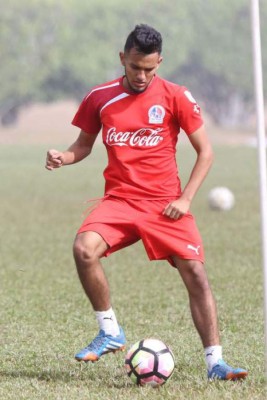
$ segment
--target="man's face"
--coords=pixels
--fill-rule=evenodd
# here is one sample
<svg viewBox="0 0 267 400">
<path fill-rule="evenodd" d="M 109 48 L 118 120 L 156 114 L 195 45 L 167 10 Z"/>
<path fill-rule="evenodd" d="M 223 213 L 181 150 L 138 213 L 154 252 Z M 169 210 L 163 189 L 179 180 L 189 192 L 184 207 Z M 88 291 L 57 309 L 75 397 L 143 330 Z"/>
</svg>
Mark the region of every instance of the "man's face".
<svg viewBox="0 0 267 400">
<path fill-rule="evenodd" d="M 122 53 L 121 51 L 120 56 L 121 63 L 125 68 L 125 77 L 123 81 L 123 84 L 125 88 L 136 93 L 140 93 L 146 90 L 148 86 L 153 78 L 157 69 L 162 60 L 162 58 L 158 52 L 153 53 L 149 54 L 139 53 L 134 47 L 128 52 Z"/>
</svg>

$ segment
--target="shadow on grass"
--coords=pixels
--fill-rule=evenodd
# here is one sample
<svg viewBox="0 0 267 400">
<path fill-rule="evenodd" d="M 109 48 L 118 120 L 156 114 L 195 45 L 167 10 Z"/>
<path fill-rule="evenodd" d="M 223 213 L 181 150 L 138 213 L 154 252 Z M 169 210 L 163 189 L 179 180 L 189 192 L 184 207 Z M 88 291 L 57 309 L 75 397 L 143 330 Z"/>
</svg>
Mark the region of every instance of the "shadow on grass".
<svg viewBox="0 0 267 400">
<path fill-rule="evenodd" d="M 96 385 L 106 386 L 106 388 L 112 388 L 123 389 L 131 386 L 131 382 L 128 378 L 123 368 L 118 371 L 108 371 L 104 369 L 100 374 L 98 369 L 94 371 L 93 368 L 82 368 L 75 370 L 68 370 L 70 371 L 56 369 L 29 371 L 29 369 L 20 369 L 16 368 L 16 370 L 4 371 L 0 371 L 0 378 L 36 380 L 42 382 L 47 382 L 75 383 L 82 382 L 88 386 L 93 384 Z"/>
</svg>

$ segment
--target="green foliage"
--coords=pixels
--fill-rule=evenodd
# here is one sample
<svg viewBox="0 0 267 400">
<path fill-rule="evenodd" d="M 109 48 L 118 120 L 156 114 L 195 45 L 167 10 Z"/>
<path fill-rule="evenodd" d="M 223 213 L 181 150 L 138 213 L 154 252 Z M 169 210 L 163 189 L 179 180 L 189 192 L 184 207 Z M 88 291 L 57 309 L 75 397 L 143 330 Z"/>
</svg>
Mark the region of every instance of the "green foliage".
<svg viewBox="0 0 267 400">
<path fill-rule="evenodd" d="M 250 12 L 248 0 L 236 0 L 230 4 L 222 1 L 206 0 L 183 0 L 166 2 L 162 0 L 138 0 L 126 3 L 121 0 L 86 1 L 80 0 L 11 0 L 6 4 L 4 0 L 0 0 L 1 11 L 0 18 L 0 51 L 1 55 L 0 74 L 2 85 L 0 95 L 0 114 L 3 122 L 9 122 L 8 117 L 16 112 L 21 105 L 37 100 L 50 101 L 65 97 L 80 99 L 94 85 L 117 77 L 123 71 L 119 63 L 118 52 L 123 49 L 126 36 L 137 23 L 147 23 L 154 26 L 162 33 L 164 40 L 164 62 L 161 67 L 161 74 L 168 79 L 185 84 L 207 108 L 217 122 L 243 117 L 242 108 L 249 104 L 253 96 Z M 267 46 L 267 27 L 262 22 L 262 41 L 263 49 Z M 267 2 L 260 1 L 262 21 L 267 18 Z M 263 70 L 267 69 L 266 54 L 263 54 Z"/>
<path fill-rule="evenodd" d="M 0 98 L 0 111 L 3 116 L 7 110 L 16 112 L 17 108 L 28 102 L 43 98 L 42 87 L 44 83 L 58 64 L 55 42 L 58 35 L 58 29 L 57 22 L 61 15 L 59 2 L 56 6 L 53 1 L 46 0 L 41 2 L 36 0 L 26 0 L 19 1 L 11 0 L 7 5 L 1 4 L 0 25 L 0 49 L 2 62 L 0 64 L 1 87 Z"/>
</svg>

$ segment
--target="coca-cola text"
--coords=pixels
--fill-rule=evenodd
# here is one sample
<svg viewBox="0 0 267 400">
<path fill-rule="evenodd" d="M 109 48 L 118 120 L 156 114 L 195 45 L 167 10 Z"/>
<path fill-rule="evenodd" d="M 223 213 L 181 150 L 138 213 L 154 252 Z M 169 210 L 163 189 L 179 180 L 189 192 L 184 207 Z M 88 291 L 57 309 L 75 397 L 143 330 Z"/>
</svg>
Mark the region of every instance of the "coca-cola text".
<svg viewBox="0 0 267 400">
<path fill-rule="evenodd" d="M 151 128 L 141 128 L 133 132 L 117 132 L 115 127 L 111 127 L 107 132 L 106 139 L 106 144 L 113 146 L 133 146 L 131 147 L 140 146 L 158 146 L 159 142 L 163 140 L 163 137 L 158 134 L 164 129 L 160 128 L 153 129 Z"/>
</svg>

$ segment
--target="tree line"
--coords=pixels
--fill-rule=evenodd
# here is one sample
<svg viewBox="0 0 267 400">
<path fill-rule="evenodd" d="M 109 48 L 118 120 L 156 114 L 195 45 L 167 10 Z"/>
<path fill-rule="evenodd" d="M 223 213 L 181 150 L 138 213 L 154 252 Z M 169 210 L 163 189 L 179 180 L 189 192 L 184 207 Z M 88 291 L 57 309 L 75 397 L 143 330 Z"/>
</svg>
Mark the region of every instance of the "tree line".
<svg viewBox="0 0 267 400">
<path fill-rule="evenodd" d="M 1 84 L 0 97 L 0 116 L 2 125 L 14 122 L 21 107 L 37 101 L 47 102 L 65 98 L 73 98 L 79 101 L 92 86 L 115 78 L 123 72 L 117 55 L 123 48 L 127 34 L 139 23 L 146 23 L 153 26 L 162 33 L 164 61 L 160 68 L 160 75 L 177 83 L 187 86 L 216 123 L 227 125 L 245 124 L 252 110 L 254 93 L 253 82 L 250 7 L 250 0 L 234 0 L 230 2 L 219 0 L 137 0 L 133 2 L 122 0 L 88 0 L 11 0 L 7 3 L 0 0 L 1 9 L 0 18 L 0 52 L 1 56 L 0 69 Z M 267 1 L 260 0 L 262 48 L 267 48 L 267 26 L 262 22 L 267 20 Z M 263 71 L 267 71 L 267 54 L 263 51 Z M 265 89 L 267 85 L 267 73 L 264 77 Z"/>
</svg>

